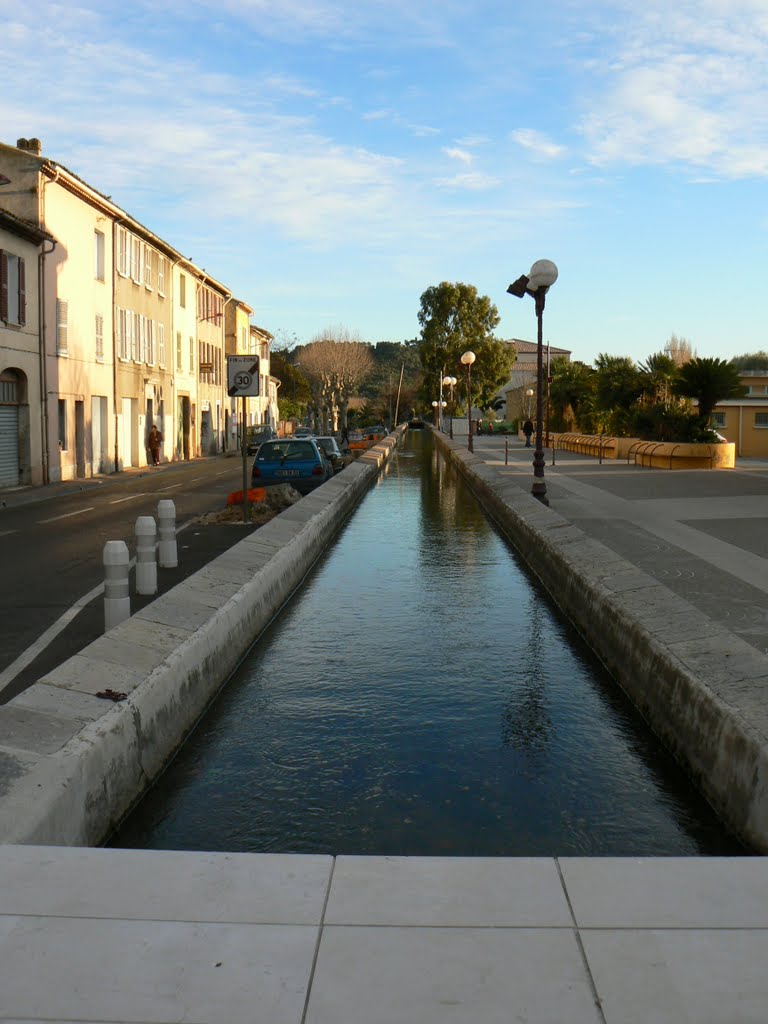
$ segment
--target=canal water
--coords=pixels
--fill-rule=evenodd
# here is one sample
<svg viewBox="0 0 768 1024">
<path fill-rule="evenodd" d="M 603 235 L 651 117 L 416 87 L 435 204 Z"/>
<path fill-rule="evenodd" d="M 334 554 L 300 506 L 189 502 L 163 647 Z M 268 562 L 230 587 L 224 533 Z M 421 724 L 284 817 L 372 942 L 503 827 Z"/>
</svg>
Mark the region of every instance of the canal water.
<svg viewBox="0 0 768 1024">
<path fill-rule="evenodd" d="M 231 851 L 406 855 L 706 855 L 743 853 L 526 570 L 426 432 L 412 432 L 301 589 L 251 651 L 180 753 L 113 839 L 112 846 Z"/>
</svg>

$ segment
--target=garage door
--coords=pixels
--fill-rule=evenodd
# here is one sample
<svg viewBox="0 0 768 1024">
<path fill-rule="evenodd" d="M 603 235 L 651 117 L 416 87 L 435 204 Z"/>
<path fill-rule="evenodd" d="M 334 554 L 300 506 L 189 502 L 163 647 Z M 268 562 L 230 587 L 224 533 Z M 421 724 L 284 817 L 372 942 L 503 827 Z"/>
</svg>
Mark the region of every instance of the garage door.
<svg viewBox="0 0 768 1024">
<path fill-rule="evenodd" d="M 18 405 L 0 405 L 0 487 L 11 487 L 19 485 L 19 451 L 18 430 L 19 426 Z"/>
</svg>

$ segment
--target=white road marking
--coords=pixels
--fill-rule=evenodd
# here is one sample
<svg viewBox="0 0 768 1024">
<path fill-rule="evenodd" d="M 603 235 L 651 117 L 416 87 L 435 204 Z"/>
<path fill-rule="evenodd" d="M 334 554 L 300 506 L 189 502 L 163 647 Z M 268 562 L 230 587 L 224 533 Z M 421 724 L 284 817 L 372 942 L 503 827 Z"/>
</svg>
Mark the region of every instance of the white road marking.
<svg viewBox="0 0 768 1024">
<path fill-rule="evenodd" d="M 9 531 L 4 531 L 0 532 L 0 537 L 5 536 L 7 536 L 15 533 L 19 531 L 15 530 L 7 530 Z"/>
<path fill-rule="evenodd" d="M 158 490 L 156 493 L 160 493 L 172 490 L 182 486 L 180 482 L 179 484 L 172 485 Z"/>
<path fill-rule="evenodd" d="M 54 522 L 66 518 L 82 514 L 86 512 L 94 510 L 95 507 L 89 507 L 87 508 L 78 510 L 55 517 L 40 521 L 38 521 L 38 525 L 42 525 Z"/>
<path fill-rule="evenodd" d="M 217 478 L 218 477 L 224 475 L 226 475 L 230 472 L 228 471 L 223 471 L 215 474 Z"/>
<path fill-rule="evenodd" d="M 197 482 L 201 480 L 205 479 L 205 477 L 201 476 L 202 477 L 192 478 L 187 482 Z"/>
<path fill-rule="evenodd" d="M 126 497 L 119 499 L 114 500 L 109 502 L 111 504 L 116 504 L 132 500 L 136 498 L 145 496 L 146 492 L 142 492 L 130 495 Z"/>
</svg>

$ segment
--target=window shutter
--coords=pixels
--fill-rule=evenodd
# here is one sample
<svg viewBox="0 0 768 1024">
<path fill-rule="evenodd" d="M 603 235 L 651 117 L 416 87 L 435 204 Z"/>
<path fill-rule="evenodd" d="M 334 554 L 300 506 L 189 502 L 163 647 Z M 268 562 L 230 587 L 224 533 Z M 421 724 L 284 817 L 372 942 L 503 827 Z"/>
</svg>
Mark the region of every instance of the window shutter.
<svg viewBox="0 0 768 1024">
<path fill-rule="evenodd" d="M 57 352 L 65 354 L 68 350 L 68 301 L 61 299 L 56 299 L 56 308 L 57 332 L 56 336 Z"/>
<path fill-rule="evenodd" d="M 7 255 L 4 250 L 0 250 L 0 319 L 7 322 L 8 316 L 8 266 Z"/>
<path fill-rule="evenodd" d="M 26 325 L 26 295 L 25 272 L 25 260 L 19 256 L 18 263 L 18 304 L 19 308 L 18 321 L 21 326 Z"/>
<path fill-rule="evenodd" d="M 95 354 L 97 359 L 103 359 L 104 355 L 103 332 L 103 315 L 97 313 L 95 316 Z"/>
</svg>

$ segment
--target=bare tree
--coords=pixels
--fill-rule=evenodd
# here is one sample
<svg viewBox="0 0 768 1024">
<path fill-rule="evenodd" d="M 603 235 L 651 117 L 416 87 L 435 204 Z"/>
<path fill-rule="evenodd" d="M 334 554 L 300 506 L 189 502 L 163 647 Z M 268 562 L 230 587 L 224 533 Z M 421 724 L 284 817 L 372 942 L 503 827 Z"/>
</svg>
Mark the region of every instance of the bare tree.
<svg viewBox="0 0 768 1024">
<path fill-rule="evenodd" d="M 664 353 L 672 359 L 678 368 L 691 361 L 691 359 L 696 357 L 696 353 L 690 341 L 683 337 L 679 337 L 673 333 L 667 342 L 664 349 Z"/>
<path fill-rule="evenodd" d="M 361 341 L 358 335 L 340 326 L 316 335 L 303 349 L 301 355 L 302 369 L 311 382 L 315 403 L 324 433 L 347 424 L 348 401 L 354 392 L 372 371 L 374 363 L 370 345 Z"/>
</svg>

